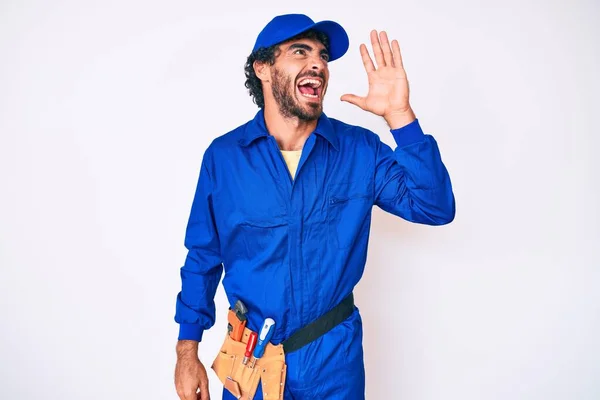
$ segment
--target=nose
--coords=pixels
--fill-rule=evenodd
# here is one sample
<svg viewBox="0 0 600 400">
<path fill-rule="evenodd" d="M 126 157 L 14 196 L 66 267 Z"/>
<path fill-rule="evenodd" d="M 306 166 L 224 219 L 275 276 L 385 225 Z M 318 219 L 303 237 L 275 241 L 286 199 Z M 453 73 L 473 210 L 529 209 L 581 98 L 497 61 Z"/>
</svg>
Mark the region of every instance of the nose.
<svg viewBox="0 0 600 400">
<path fill-rule="evenodd" d="M 326 68 L 327 64 L 320 54 L 319 55 L 313 56 L 310 62 L 311 64 L 311 69 L 315 71 L 318 71 L 323 70 Z"/>
</svg>

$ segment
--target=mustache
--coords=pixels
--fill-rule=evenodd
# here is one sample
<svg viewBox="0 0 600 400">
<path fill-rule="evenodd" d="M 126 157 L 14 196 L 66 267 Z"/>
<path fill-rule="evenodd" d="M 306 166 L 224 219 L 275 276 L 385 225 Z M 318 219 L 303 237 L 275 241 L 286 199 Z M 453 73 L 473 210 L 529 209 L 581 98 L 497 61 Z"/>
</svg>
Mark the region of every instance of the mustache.
<svg viewBox="0 0 600 400">
<path fill-rule="evenodd" d="M 318 73 L 314 71 L 311 71 L 298 77 L 298 81 L 304 78 L 309 77 L 316 77 L 320 78 L 324 81 L 326 80 L 325 75 L 322 71 Z"/>
</svg>

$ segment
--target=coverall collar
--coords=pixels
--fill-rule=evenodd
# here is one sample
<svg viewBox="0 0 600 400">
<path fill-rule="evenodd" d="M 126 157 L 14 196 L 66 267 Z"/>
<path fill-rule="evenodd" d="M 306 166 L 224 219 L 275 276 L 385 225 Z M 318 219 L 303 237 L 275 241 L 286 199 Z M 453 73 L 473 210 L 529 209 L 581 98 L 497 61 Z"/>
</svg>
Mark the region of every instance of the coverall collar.
<svg viewBox="0 0 600 400">
<path fill-rule="evenodd" d="M 267 130 L 264 119 L 264 110 L 261 108 L 247 126 L 242 137 L 239 141 L 240 145 L 247 147 L 254 142 L 257 138 L 271 136 Z M 317 125 L 314 132 L 325 138 L 336 150 L 339 150 L 339 140 L 331 122 L 324 112 L 322 113 L 318 120 Z"/>
</svg>

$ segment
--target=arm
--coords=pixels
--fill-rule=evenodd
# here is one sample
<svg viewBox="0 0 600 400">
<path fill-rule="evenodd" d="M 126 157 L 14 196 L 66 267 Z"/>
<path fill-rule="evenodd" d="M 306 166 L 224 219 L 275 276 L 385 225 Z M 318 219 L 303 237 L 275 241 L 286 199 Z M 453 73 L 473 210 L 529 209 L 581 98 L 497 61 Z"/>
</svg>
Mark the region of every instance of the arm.
<svg viewBox="0 0 600 400">
<path fill-rule="evenodd" d="M 363 63 L 368 76 L 369 90 L 366 98 L 346 93 L 341 99 L 357 106 L 364 110 L 383 117 L 389 126 L 397 145 L 394 151 L 377 138 L 376 146 L 375 197 L 375 204 L 387 211 L 413 222 L 435 225 L 445 224 L 453 220 L 455 213 L 455 203 L 449 176 L 441 158 L 437 144 L 431 135 L 424 135 L 409 102 L 409 86 L 398 42 L 394 40 L 390 46 L 386 32 L 379 34 L 373 29 L 370 36 L 377 65 L 377 69 L 364 44 L 359 45 Z"/>
<path fill-rule="evenodd" d="M 185 245 L 188 250 L 187 256 L 180 272 L 182 286 L 176 300 L 176 309 L 175 320 L 180 326 L 178 339 L 200 342 L 204 331 L 213 326 L 215 321 L 215 309 L 214 296 L 223 271 L 218 234 L 215 225 L 212 205 L 213 199 L 212 195 L 213 185 L 210 170 L 210 161 L 208 150 L 203 159 L 198 182 L 192 205 L 185 236 Z"/>
<path fill-rule="evenodd" d="M 412 222 L 430 225 L 441 225 L 449 223 L 455 218 L 455 202 L 449 175 L 441 159 L 440 153 L 436 142 L 432 136 L 424 134 L 417 118 L 407 125 L 391 131 L 397 145 L 396 149 L 392 150 L 389 146 L 378 139 L 376 143 L 375 198 L 375 204 L 384 210 Z M 395 125 L 388 122 L 390 127 Z"/>
</svg>

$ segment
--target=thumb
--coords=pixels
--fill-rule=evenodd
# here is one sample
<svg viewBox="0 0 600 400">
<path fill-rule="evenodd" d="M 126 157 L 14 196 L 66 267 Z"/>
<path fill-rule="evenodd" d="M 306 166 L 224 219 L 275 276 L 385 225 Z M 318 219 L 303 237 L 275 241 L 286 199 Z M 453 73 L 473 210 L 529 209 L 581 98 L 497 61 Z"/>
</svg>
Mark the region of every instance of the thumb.
<svg viewBox="0 0 600 400">
<path fill-rule="evenodd" d="M 353 104 L 364 110 L 365 110 L 366 104 L 365 98 L 356 95 L 350 94 L 345 94 L 341 96 L 340 100 L 343 101 Z"/>
</svg>

